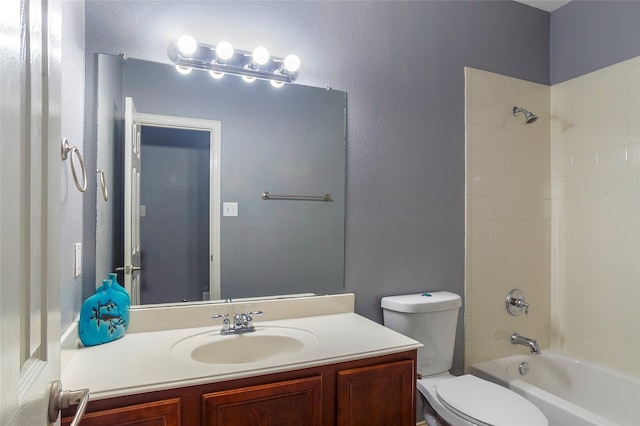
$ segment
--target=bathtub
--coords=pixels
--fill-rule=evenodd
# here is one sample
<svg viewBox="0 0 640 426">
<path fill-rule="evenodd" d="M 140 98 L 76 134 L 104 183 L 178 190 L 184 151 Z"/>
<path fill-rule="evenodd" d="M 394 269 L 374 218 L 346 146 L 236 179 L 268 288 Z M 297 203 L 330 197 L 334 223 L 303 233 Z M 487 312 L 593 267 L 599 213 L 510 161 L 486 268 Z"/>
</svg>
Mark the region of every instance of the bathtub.
<svg viewBox="0 0 640 426">
<path fill-rule="evenodd" d="M 640 381 L 629 378 L 593 363 L 569 358 L 565 355 L 547 350 L 540 355 L 516 355 L 473 365 L 470 372 L 474 375 L 512 389 L 525 397 L 537 406 L 545 415 L 549 421 L 550 426 L 580 426 L 585 425 L 602 426 L 625 425 L 636 426 L 640 425 Z M 528 372 L 524 375 L 520 373 L 520 365 L 525 362 L 528 366 Z"/>
</svg>

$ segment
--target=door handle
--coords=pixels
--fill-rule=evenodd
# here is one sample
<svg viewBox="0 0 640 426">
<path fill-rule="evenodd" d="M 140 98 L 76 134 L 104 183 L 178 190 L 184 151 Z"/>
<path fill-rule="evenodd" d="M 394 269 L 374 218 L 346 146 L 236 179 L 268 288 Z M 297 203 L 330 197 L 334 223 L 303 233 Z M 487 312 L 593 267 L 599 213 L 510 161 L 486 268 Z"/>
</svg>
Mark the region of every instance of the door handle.
<svg viewBox="0 0 640 426">
<path fill-rule="evenodd" d="M 131 274 L 135 271 L 140 271 L 142 268 L 140 266 L 126 265 L 128 266 L 118 267 L 115 270 L 118 272 L 123 272 L 126 274 Z"/>
<path fill-rule="evenodd" d="M 61 382 L 59 380 L 53 382 L 50 387 L 50 393 L 48 411 L 48 417 L 49 423 L 54 423 L 57 419 L 61 410 L 69 407 L 73 405 L 78 405 L 75 415 L 70 425 L 71 426 L 77 426 L 80 422 L 81 418 L 85 412 L 89 399 L 89 389 L 73 390 L 75 391 L 63 390 Z"/>
</svg>

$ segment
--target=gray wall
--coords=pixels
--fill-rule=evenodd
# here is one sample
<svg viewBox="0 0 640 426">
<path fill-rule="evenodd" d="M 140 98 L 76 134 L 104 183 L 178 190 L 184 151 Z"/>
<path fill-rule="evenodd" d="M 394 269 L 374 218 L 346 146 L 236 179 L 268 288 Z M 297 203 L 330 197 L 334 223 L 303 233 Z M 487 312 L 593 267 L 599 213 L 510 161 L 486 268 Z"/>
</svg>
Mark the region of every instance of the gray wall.
<svg viewBox="0 0 640 426">
<path fill-rule="evenodd" d="M 220 217 L 221 298 L 232 298 L 312 292 L 321 293 L 336 293 L 344 289 L 345 123 L 344 119 L 345 97 L 343 92 L 299 85 L 286 85 L 276 90 L 267 81 L 256 81 L 249 86 L 240 79 L 229 76 L 217 82 L 205 72 L 195 71 L 186 76 L 177 73 L 174 66 L 130 59 L 124 62 L 124 95 L 132 97 L 139 112 L 221 121 L 220 202 L 238 202 L 238 217 Z M 259 196 L 265 190 L 273 194 L 332 195 L 333 202 L 293 201 L 265 201 Z M 142 171 L 146 168 L 143 154 Z"/>
<path fill-rule="evenodd" d="M 126 52 L 132 57 L 167 62 L 166 46 L 185 32 L 212 44 L 225 38 L 244 50 L 261 43 L 280 56 L 294 51 L 303 60 L 298 83 L 319 86 L 327 85 L 348 92 L 345 290 L 356 294 L 356 312 L 381 323 L 380 297 L 386 295 L 444 289 L 463 294 L 464 278 L 464 65 L 541 83 L 549 83 L 549 14 L 511 1 L 342 2 L 198 2 L 87 1 L 87 75 L 92 76 L 91 56 L 96 52 L 120 54 Z M 463 321 L 460 313 L 454 370 L 461 371 L 463 351 Z"/>
<path fill-rule="evenodd" d="M 121 176 L 123 127 L 123 94 L 122 58 L 118 56 L 101 55 L 98 59 L 97 99 L 96 136 L 88 140 L 97 141 L 96 168 L 104 171 L 107 191 L 107 200 L 105 202 L 100 182 L 96 186 L 97 197 L 95 221 L 102 224 L 97 227 L 94 222 L 88 229 L 95 230 L 95 243 L 89 235 L 87 241 L 87 250 L 95 250 L 95 256 L 86 256 L 88 263 L 95 259 L 94 263 L 89 266 L 92 270 L 95 266 L 95 273 L 86 277 L 93 277 L 85 282 L 84 299 L 95 292 L 96 285 L 101 284 L 116 267 L 123 266 L 113 264 L 122 261 L 122 244 L 114 244 L 117 230 L 123 226 L 121 180 L 116 177 Z M 93 116 L 93 110 L 86 115 Z M 122 276 L 118 282 L 123 284 Z"/>
<path fill-rule="evenodd" d="M 67 138 L 72 146 L 78 146 L 84 158 L 95 155 L 95 149 L 83 147 L 83 123 L 85 115 L 84 92 L 85 88 L 84 57 L 85 28 L 84 23 L 85 6 L 83 2 L 62 2 L 62 59 L 61 128 L 62 136 Z M 60 246 L 60 273 L 62 330 L 71 323 L 79 311 L 82 301 L 82 284 L 86 273 L 85 269 L 76 279 L 74 272 L 75 266 L 74 244 L 83 242 L 84 235 L 83 220 L 83 201 L 85 194 L 79 192 L 74 183 L 69 161 L 61 162 L 61 184 L 60 217 L 61 221 Z M 87 258 L 87 244 L 83 244 L 83 256 Z M 88 257 L 93 259 L 91 248 Z M 92 191 L 88 185 L 88 192 Z"/>
<path fill-rule="evenodd" d="M 575 0 L 551 13 L 550 82 L 556 84 L 640 55 L 640 1 L 594 1 Z"/>
</svg>

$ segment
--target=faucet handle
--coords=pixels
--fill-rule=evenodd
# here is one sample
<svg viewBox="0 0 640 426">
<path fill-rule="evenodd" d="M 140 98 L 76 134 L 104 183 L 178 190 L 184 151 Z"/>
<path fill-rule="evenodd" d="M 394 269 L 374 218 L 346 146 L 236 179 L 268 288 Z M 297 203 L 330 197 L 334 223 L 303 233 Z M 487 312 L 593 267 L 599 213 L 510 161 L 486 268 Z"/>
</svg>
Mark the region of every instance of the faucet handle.
<svg viewBox="0 0 640 426">
<path fill-rule="evenodd" d="M 521 290 L 517 289 L 512 289 L 508 294 L 506 298 L 506 308 L 509 314 L 514 315 L 518 315 L 524 310 L 526 315 L 528 315 L 529 304 L 525 300 L 525 295 Z"/>
<path fill-rule="evenodd" d="M 247 311 L 247 316 L 248 326 L 250 327 L 252 326 L 253 316 L 259 315 L 263 315 L 265 313 L 262 311 L 258 311 L 252 312 L 254 311 L 249 311 L 248 313 Z"/>
<path fill-rule="evenodd" d="M 225 333 L 230 327 L 230 322 L 228 313 L 223 313 L 225 314 L 215 314 L 210 317 L 212 319 L 218 319 L 223 318 L 223 326 L 221 330 L 221 333 Z"/>
<path fill-rule="evenodd" d="M 228 313 L 224 313 L 226 314 L 215 314 L 210 317 L 210 319 L 217 319 L 224 318 L 228 318 Z"/>
</svg>

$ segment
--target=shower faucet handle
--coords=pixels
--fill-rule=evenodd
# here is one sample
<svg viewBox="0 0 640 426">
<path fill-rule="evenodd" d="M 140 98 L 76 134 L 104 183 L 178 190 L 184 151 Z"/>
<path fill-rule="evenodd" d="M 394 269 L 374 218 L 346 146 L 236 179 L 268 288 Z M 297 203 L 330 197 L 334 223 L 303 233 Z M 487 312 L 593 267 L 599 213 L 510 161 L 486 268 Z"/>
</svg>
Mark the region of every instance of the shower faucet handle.
<svg viewBox="0 0 640 426">
<path fill-rule="evenodd" d="M 528 315 L 529 304 L 526 302 L 524 293 L 518 289 L 512 289 L 508 294 L 506 298 L 506 308 L 509 314 L 516 316 L 520 314 L 524 309 L 525 315 Z"/>
</svg>

